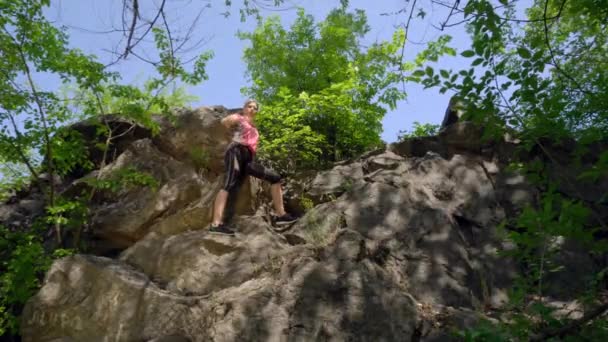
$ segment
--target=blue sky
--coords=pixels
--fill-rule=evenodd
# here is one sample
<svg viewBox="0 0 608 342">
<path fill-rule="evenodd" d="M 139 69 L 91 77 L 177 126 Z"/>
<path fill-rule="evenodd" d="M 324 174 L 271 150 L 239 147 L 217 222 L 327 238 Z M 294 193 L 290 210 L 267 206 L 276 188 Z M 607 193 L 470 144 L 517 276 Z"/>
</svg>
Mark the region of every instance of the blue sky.
<svg viewBox="0 0 608 342">
<path fill-rule="evenodd" d="M 168 19 L 172 24 L 185 30 L 205 4 L 211 6 L 203 11 L 196 32 L 196 37 L 204 39 L 204 43 L 189 53 L 191 57 L 205 50 L 212 50 L 215 55 L 206 68 L 210 79 L 188 90 L 200 98 L 192 106 L 221 105 L 231 108 L 241 106 L 243 99 L 240 89 L 249 83 L 245 75 L 246 66 L 242 60 L 242 52 L 247 43 L 238 39 L 235 35 L 238 30 L 251 31 L 255 26 L 255 20 L 250 19 L 243 23 L 238 13 L 239 1 L 233 1 L 232 14 L 227 17 L 221 14 L 227 10 L 223 0 L 175 0 L 169 2 Z M 122 0 L 52 0 L 46 15 L 57 25 L 66 25 L 70 38 L 70 44 L 98 57 L 102 63 L 109 63 L 113 57 L 110 51 L 115 48 L 121 36 L 116 33 L 93 33 L 121 27 Z M 400 130 L 410 130 L 414 121 L 440 124 L 451 93 L 441 94 L 435 89 L 423 89 L 415 84 L 406 84 L 407 100 L 400 102 L 396 110 L 388 112 L 383 121 L 382 139 L 388 142 L 395 141 Z M 396 15 L 380 15 L 389 12 L 396 12 L 410 4 L 400 0 L 350 0 L 350 9 L 365 9 L 371 31 L 364 39 L 363 45 L 370 44 L 376 41 L 389 40 L 396 27 L 407 20 L 407 12 Z M 431 24 L 437 25 L 448 15 L 444 7 L 426 5 L 427 18 L 412 22 L 409 39 L 416 42 L 428 42 L 445 33 L 453 36 L 452 46 L 461 51 L 469 47 L 468 38 L 462 26 L 447 32 L 439 32 Z M 279 10 L 262 10 L 262 16 L 279 15 L 285 26 L 291 24 L 296 14 L 296 7 L 303 7 L 319 21 L 333 8 L 339 4 L 339 0 L 288 0 Z M 121 73 L 125 83 L 142 81 L 154 72 L 152 67 L 131 56 L 111 68 Z M 446 69 L 464 67 L 469 62 L 461 58 L 447 58 L 438 62 L 438 67 Z M 424 44 L 407 43 L 404 57 L 411 60 L 423 48 Z M 42 77 L 37 81 L 46 88 L 60 87 L 56 79 Z M 160 1 L 156 0 L 140 1 L 143 11 L 151 12 Z"/>
</svg>

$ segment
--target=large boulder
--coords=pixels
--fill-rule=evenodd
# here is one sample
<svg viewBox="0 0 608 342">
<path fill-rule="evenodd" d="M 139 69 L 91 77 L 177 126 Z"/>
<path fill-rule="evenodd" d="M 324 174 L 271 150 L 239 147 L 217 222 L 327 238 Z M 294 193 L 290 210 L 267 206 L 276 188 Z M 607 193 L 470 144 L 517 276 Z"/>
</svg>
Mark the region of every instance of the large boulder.
<svg viewBox="0 0 608 342">
<path fill-rule="evenodd" d="M 214 107 L 202 107 L 194 109 L 184 109 L 176 112 L 174 118 L 160 117 L 156 118 L 161 126 L 160 132 L 154 139 L 155 144 L 162 151 L 181 161 L 197 159 L 201 167 L 216 175 L 223 173 L 223 154 L 230 141 L 229 131 L 221 123 L 221 119 L 230 114 L 229 110 L 221 106 Z"/>
<path fill-rule="evenodd" d="M 48 272 L 42 290 L 29 301 L 24 310 L 21 330 L 23 341 L 52 341 L 58 339 L 71 339 L 77 341 L 145 341 L 169 335 L 182 336 L 191 341 L 230 340 L 226 338 L 240 329 L 222 322 L 234 322 L 241 318 L 243 325 L 252 325 L 249 320 L 255 320 L 261 332 L 266 323 L 260 317 L 246 315 L 253 308 L 264 308 L 266 296 L 270 295 L 269 280 L 256 281 L 212 295 L 202 296 L 182 296 L 163 289 L 144 274 L 121 262 L 99 257 L 77 255 L 56 261 Z M 271 320 L 274 312 L 267 312 L 263 318 Z M 251 335 L 254 341 L 257 335 Z"/>
<path fill-rule="evenodd" d="M 356 162 L 346 165 L 339 165 L 329 170 L 318 173 L 312 181 L 307 189 L 306 188 L 308 197 L 312 199 L 315 204 L 329 201 L 335 199 L 348 190 L 354 182 L 363 178 L 363 166 L 361 162 Z"/>
<path fill-rule="evenodd" d="M 471 156 L 457 155 L 448 160 L 430 152 L 424 158 L 405 159 L 390 152 L 386 152 L 350 164 L 357 172 L 344 172 L 350 169 L 340 165 L 323 173 L 314 181 L 311 190 L 316 195 L 327 193 L 337 196 L 335 200 L 316 206 L 283 234 L 292 245 L 309 245 L 315 249 L 334 250 L 335 246 L 344 245 L 339 254 L 350 254 L 360 259 L 368 258 L 381 265 L 392 274 L 398 275 L 396 282 L 401 284 L 419 301 L 441 305 L 474 308 L 484 305 L 500 306 L 507 300 L 507 292 L 517 269 L 511 260 L 497 256 L 499 251 L 512 248 L 494 230 L 505 216 L 501 196 L 520 184 L 512 180 L 497 187 L 495 179 L 499 173 L 498 165 Z M 521 187 L 521 191 L 529 196 L 530 189 Z M 494 270 L 499 268 L 503 271 L 497 274 Z M 326 184 L 337 184 L 334 186 L 319 186 Z"/>
<path fill-rule="evenodd" d="M 144 139 L 135 142 L 112 163 L 95 173 L 89 175 L 89 179 L 94 178 L 100 181 L 115 181 L 124 176 L 125 169 L 129 172 L 135 171 L 140 174 L 133 177 L 148 177 L 156 184 L 138 184 L 136 180 L 132 180 L 116 192 L 101 191 L 97 192 L 92 209 L 92 225 L 94 233 L 125 247 L 130 245 L 144 236 L 154 221 L 163 215 L 168 215 L 177 211 L 201 196 L 202 189 L 210 185 L 200 178 L 192 167 L 169 156 L 157 150 L 149 139 Z"/>
<path fill-rule="evenodd" d="M 133 186 L 115 193 L 100 192 L 96 197 L 93 208 L 92 225 L 95 233 L 122 246 L 127 247 L 144 236 L 150 231 L 160 231 L 177 233 L 185 230 L 202 228 L 210 223 L 214 198 L 220 188 L 222 179 L 216 177 L 213 183 L 198 175 L 191 165 L 177 160 L 157 150 L 148 138 L 135 143 L 112 163 L 89 177 L 96 177 L 102 180 L 110 179 L 127 168 L 132 168 L 139 172 L 152 176 L 157 183 L 157 186 Z M 237 193 L 231 194 L 229 200 L 227 214 L 254 214 L 260 204 L 260 185 L 254 180 L 248 177 Z"/>
<path fill-rule="evenodd" d="M 205 229 L 186 232 L 168 237 L 153 233 L 123 252 L 120 258 L 126 262 L 135 266 L 157 281 L 164 283 L 173 293 L 207 294 L 228 287 L 237 286 L 256 277 L 260 272 L 259 267 L 273 258 L 280 256 L 284 251 L 283 239 L 270 231 L 268 225 L 258 216 L 236 224 L 243 229 L 238 232 L 239 236 L 247 238 L 238 238 L 210 233 Z"/>
<path fill-rule="evenodd" d="M 200 231 L 180 234 L 155 246 L 142 240 L 131 250 L 125 252 L 121 261 L 78 255 L 56 261 L 48 272 L 41 291 L 26 304 L 22 322 L 23 341 L 50 341 L 58 339 L 82 341 L 140 341 L 174 339 L 193 341 L 283 341 L 336 340 L 367 341 L 371 340 L 406 341 L 414 337 L 417 320 L 416 302 L 380 266 L 372 262 L 330 252 L 326 259 L 319 260 L 311 250 L 282 243 L 282 238 L 264 227 L 264 223 L 258 219 L 240 221 L 238 237 L 215 236 Z M 141 271 L 123 261 L 142 267 Z M 346 238 L 346 246 L 350 245 L 351 238 Z"/>
<path fill-rule="evenodd" d="M 455 123 L 459 121 L 465 115 L 464 108 L 464 102 L 457 95 L 453 95 L 450 99 L 443 118 L 440 128 L 442 130 Z"/>
<path fill-rule="evenodd" d="M 155 233 L 167 237 L 179 234 L 186 231 L 202 229 L 208 227 L 212 220 L 213 208 L 215 198 L 222 185 L 222 178 L 221 177 L 210 183 L 203 181 L 204 185 L 201 189 L 201 193 L 200 197 L 178 211 L 164 215 L 154 220 L 146 231 L 149 233 Z M 248 177 L 236 193 L 229 194 L 227 206 L 225 210 L 224 221 L 230 223 L 235 216 L 240 215 L 252 215 L 256 213 L 266 199 L 261 193 L 263 190 L 258 180 Z"/>
</svg>

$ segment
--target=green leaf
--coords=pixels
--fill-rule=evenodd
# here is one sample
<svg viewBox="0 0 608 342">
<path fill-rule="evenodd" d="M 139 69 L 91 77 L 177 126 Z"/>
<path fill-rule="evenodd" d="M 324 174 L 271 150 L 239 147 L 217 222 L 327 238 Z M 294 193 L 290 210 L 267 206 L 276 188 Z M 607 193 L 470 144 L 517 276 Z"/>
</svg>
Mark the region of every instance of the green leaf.
<svg viewBox="0 0 608 342">
<path fill-rule="evenodd" d="M 425 75 L 425 70 L 419 70 L 421 69 L 414 71 L 412 74 L 412 76 L 419 77 L 421 77 Z"/>
<path fill-rule="evenodd" d="M 482 58 L 478 58 L 474 60 L 471 65 L 474 66 L 476 66 L 482 63 L 485 60 Z"/>
<path fill-rule="evenodd" d="M 531 57 L 531 53 L 530 52 L 527 48 L 523 47 L 518 47 L 517 50 L 518 55 L 524 59 L 528 59 Z"/>
<path fill-rule="evenodd" d="M 461 53 L 461 56 L 469 58 L 474 56 L 475 54 L 475 52 L 471 50 L 466 50 Z"/>
</svg>

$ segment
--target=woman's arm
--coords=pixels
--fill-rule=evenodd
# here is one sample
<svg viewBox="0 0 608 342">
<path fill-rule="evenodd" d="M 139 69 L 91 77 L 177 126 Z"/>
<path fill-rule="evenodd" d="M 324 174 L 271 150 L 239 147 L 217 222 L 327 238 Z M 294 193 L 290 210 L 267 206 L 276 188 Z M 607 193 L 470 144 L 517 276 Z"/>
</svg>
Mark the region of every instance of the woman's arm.
<svg viewBox="0 0 608 342">
<path fill-rule="evenodd" d="M 241 114 L 232 114 L 222 119 L 221 122 L 225 127 L 230 128 L 239 123 L 239 115 Z"/>
</svg>

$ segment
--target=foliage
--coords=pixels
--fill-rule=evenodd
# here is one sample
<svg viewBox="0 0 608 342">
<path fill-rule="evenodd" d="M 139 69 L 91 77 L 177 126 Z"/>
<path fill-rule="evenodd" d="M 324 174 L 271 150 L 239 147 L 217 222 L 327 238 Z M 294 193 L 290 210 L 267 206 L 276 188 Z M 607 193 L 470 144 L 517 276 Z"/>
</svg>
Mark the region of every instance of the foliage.
<svg viewBox="0 0 608 342">
<path fill-rule="evenodd" d="M 166 86 L 180 80 L 187 84 L 196 84 L 206 79 L 205 64 L 213 55 L 209 52 L 202 53 L 195 62 L 192 72 L 185 70 L 181 61 L 171 53 L 169 34 L 161 29 L 154 27 L 153 32 L 160 59 L 157 65 L 158 77 L 151 78 L 144 86 L 143 90 L 131 85 L 121 85 L 117 83 L 118 75 L 105 71 L 104 66 L 78 50 L 68 48 L 68 36 L 62 30 L 55 27 L 45 19 L 42 8 L 49 5 L 49 0 L 23 1 L 0 1 L 3 16 L 0 20 L 0 46 L 5 57 L 0 62 L 1 78 L 0 89 L 0 154 L 7 163 L 26 166 L 30 174 L 36 178 L 41 169 L 40 161 L 45 160 L 45 171 L 51 174 L 67 172 L 72 166 L 80 162 L 71 158 L 82 158 L 82 153 L 68 153 L 80 145 L 63 146 L 67 141 L 55 133 L 60 127 L 73 120 L 112 112 L 117 113 L 145 126 L 154 126 L 150 116 L 153 111 L 168 112 L 172 105 L 179 104 L 189 99 L 181 89 L 170 94 L 166 93 Z M 41 73 L 59 76 L 64 83 L 74 84 L 79 95 L 75 102 L 67 101 L 54 92 L 38 88 L 34 78 Z M 53 188 L 49 187 L 50 203 L 54 200 Z M 82 110 L 82 115 L 77 113 L 78 108 Z"/>
<path fill-rule="evenodd" d="M 196 60 L 192 71 L 187 71 L 178 57 L 173 54 L 169 32 L 154 26 L 152 30 L 160 61 L 156 66 L 158 76 L 150 78 L 142 89 L 133 85 L 122 85 L 118 83 L 118 75 L 107 71 L 94 57 L 68 47 L 68 38 L 62 29 L 54 27 L 44 16 L 43 9 L 51 3 L 47 0 L 20 1 L 0 1 L 0 8 L 3 15 L 0 19 L 0 48 L 4 57 L 0 62 L 1 75 L 0 80 L 0 158 L 3 162 L 1 188 L 5 189 L 27 182 L 28 177 L 46 190 L 48 207 L 54 207 L 58 199 L 55 193 L 54 176 L 68 174 L 76 168 L 91 169 L 86 147 L 78 133 L 64 128 L 67 124 L 79 119 L 95 117 L 111 112 L 133 122 L 157 131 L 157 125 L 151 116 L 153 111 L 168 113 L 172 106 L 179 105 L 190 99 L 181 87 L 168 94 L 166 87 L 179 81 L 192 86 L 208 78 L 204 67 L 213 54 L 205 51 Z M 56 92 L 40 89 L 35 80 L 39 74 L 58 76 L 64 83 L 76 88 L 76 99 L 63 98 Z M 109 127 L 98 120 L 100 132 L 107 136 L 105 146 L 98 146 L 105 152 L 116 137 Z M 49 184 L 39 182 L 39 174 L 48 173 Z M 57 242 L 61 244 L 60 225 L 56 225 Z M 8 190 L 2 190 L 3 198 L 8 196 Z M 105 154 L 101 164 L 108 162 Z"/>
<path fill-rule="evenodd" d="M 37 290 L 39 286 L 39 280 L 50 264 L 51 258 L 43 248 L 41 236 L 35 229 L 27 232 L 17 231 L 11 231 L 4 227 L 0 226 L 0 326 L 0 337 L 6 333 L 16 334 L 18 330 L 18 318 L 15 314 Z"/>
<path fill-rule="evenodd" d="M 36 179 L 40 169 L 39 161 L 43 159 L 46 163 L 45 170 L 52 177 L 55 173 L 53 131 L 70 117 L 69 107 L 54 93 L 39 88 L 34 80 L 35 73 L 44 73 L 58 75 L 64 82 L 72 81 L 82 87 L 89 87 L 108 77 L 101 64 L 76 49 L 69 49 L 67 36 L 44 18 L 42 7 L 50 5 L 48 0 L 32 0 L 0 1 L 0 10 L 4 14 L 0 18 L 0 48 L 3 54 L 0 64 L 1 75 L 0 80 L 0 154 L 7 163 L 26 166 L 30 174 Z M 52 181 L 47 193 L 51 204 L 54 200 L 54 191 Z M 71 157 L 64 155 L 59 159 L 65 162 Z M 32 158 L 37 153 L 41 158 Z"/>
<path fill-rule="evenodd" d="M 541 192 L 539 201 L 524 209 L 518 217 L 508 218 L 504 225 L 509 228 L 508 237 L 519 247 L 511 254 L 526 267 L 512 291 L 510 316 L 496 325 L 480 326 L 461 335 L 468 340 L 525 340 L 538 337 L 541 332 L 568 326 L 568 318 L 557 319 L 543 301 L 547 276 L 563 267 L 554 257 L 563 252 L 559 240 L 575 241 L 594 255 L 604 255 L 607 251 L 605 241 L 595 239 L 596 232 L 607 229 L 606 224 L 594 210 L 595 203 L 561 197 L 554 179 L 549 175 L 547 163 L 558 172 L 569 165 L 562 164 L 565 156 L 558 156 L 552 147 L 568 144 L 578 147 L 568 162 L 583 171 L 577 179 L 566 179 L 561 182 L 596 180 L 606 175 L 606 159 L 604 153 L 589 167 L 580 162 L 588 150 L 586 146 L 607 141 L 608 107 L 606 102 L 608 70 L 606 63 L 608 8 L 605 2 L 591 0 L 580 2 L 554 1 L 535 1 L 527 13 L 528 21 L 514 20 L 515 3 L 504 1 L 495 4 L 487 0 L 472 0 L 463 5 L 462 14 L 472 39 L 472 47 L 459 54 L 471 60 L 470 67 L 455 71 L 442 69 L 437 72 L 430 66 L 417 65 L 414 73 L 403 76 L 406 80 L 419 82 L 428 87 L 439 87 L 441 92 L 453 91 L 466 101 L 465 118 L 483 124 L 485 136 L 502 137 L 505 132 L 515 133 L 526 153 L 540 153 L 541 157 L 520 166 L 519 172 L 526 174 Z M 597 319 L 580 327 L 590 335 L 580 336 L 584 339 L 602 331 L 587 328 L 600 325 Z M 583 282 L 592 283 L 596 275 L 590 274 Z M 599 305 L 595 297 L 591 296 L 590 306 Z"/>
<path fill-rule="evenodd" d="M 595 255 L 605 254 L 608 250 L 608 243 L 604 241 L 596 241 L 593 237 L 593 231 L 586 227 L 589 211 L 583 204 L 563 197 L 552 189 L 543 194 L 539 207 L 527 206 L 516 220 L 517 230 L 507 230 L 508 238 L 516 244 L 518 248 L 500 254 L 517 259 L 524 268 L 515 281 L 510 293 L 508 308 L 499 322 L 481 321 L 476 327 L 458 332 L 458 336 L 467 341 L 492 341 L 539 340 L 541 335 L 562 329 L 572 323 L 567 316 L 557 313 L 558 308 L 546 304 L 544 295 L 548 279 L 552 273 L 560 271 L 565 267 L 556 261 L 564 241 L 576 241 Z M 587 278 L 576 279 L 589 285 L 587 292 L 579 299 L 589 307 L 597 306 L 597 298 L 605 289 L 605 270 L 597 274 L 589 274 Z M 577 333 L 577 339 L 600 341 L 608 336 L 605 320 L 599 319 L 581 324 L 580 329 L 574 329 Z M 565 331 L 563 335 L 568 335 L 569 331 Z"/>
<path fill-rule="evenodd" d="M 396 87 L 397 73 L 391 70 L 404 38 L 402 30 L 397 32 L 392 41 L 373 44 L 364 50 L 358 41 L 369 31 L 365 14 L 361 11 L 349 12 L 342 8 L 331 11 L 323 21 L 316 24 L 311 16 L 299 8 L 297 18 L 289 30 L 284 28 L 276 16 L 260 22 L 254 32 L 239 34 L 240 38 L 251 41 L 251 47 L 245 49 L 244 56 L 253 85 L 243 91 L 263 103 L 262 111 L 257 115 L 262 138 L 260 154 L 288 168 L 308 167 L 351 157 L 380 144 L 381 120 L 386 112 L 385 106 L 394 108 L 397 101 L 405 96 Z"/>
<path fill-rule="evenodd" d="M 171 117 L 171 110 L 185 107 L 198 98 L 187 93 L 184 86 L 178 86 L 174 81 L 172 91 L 168 91 L 166 87 L 157 83 L 158 79 L 150 78 L 141 88 L 136 85 L 122 85 L 113 83 L 101 84 L 95 91 L 84 89 L 75 89 L 68 92 L 73 96 L 73 107 L 81 113 L 77 118 L 81 120 L 85 119 L 101 119 L 94 116 L 91 118 L 89 113 L 114 114 L 150 129 L 154 133 L 158 133 L 159 127 L 157 121 L 153 120 L 152 114 L 161 114 Z M 98 120 L 100 135 L 112 136 L 107 127 Z"/>
<path fill-rule="evenodd" d="M 47 212 L 46 221 L 50 224 L 55 225 L 59 225 L 68 229 L 73 230 L 78 229 L 86 223 L 87 213 L 88 213 L 86 203 L 77 199 L 70 199 L 60 198 L 54 206 L 47 207 Z"/>
<path fill-rule="evenodd" d="M 160 62 L 156 64 L 157 75 L 152 77 L 142 86 L 120 84 L 119 75 L 111 72 L 94 57 L 70 47 L 65 28 L 57 28 L 45 18 L 44 9 L 51 4 L 49 0 L 0 0 L 0 118 L 0 200 L 4 201 L 22 189 L 41 189 L 45 194 L 45 215 L 38 218 L 36 227 L 26 227 L 0 228 L 0 336 L 6 333 L 16 334 L 19 313 L 24 303 L 37 289 L 42 275 L 49 265 L 52 258 L 68 255 L 72 251 L 63 249 L 67 234 L 72 234 L 71 242 L 75 248 L 80 248 L 80 235 L 88 220 L 90 200 L 97 191 L 124 192 L 134 186 L 157 186 L 157 182 L 149 175 L 127 168 L 120 170 L 108 178 L 92 180 L 90 193 L 80 198 L 64 198 L 56 193 L 55 175 L 64 176 L 79 168 L 87 171 L 93 168 L 82 136 L 66 126 L 78 120 L 87 119 L 98 123 L 98 134 L 106 137 L 104 144 L 97 146 L 105 153 L 119 133 L 115 132 L 101 119 L 102 115 L 111 113 L 133 123 L 142 125 L 156 132 L 158 126 L 152 118 L 153 113 L 168 114 L 173 107 L 182 106 L 193 98 L 185 93 L 183 85 L 195 85 L 206 79 L 205 65 L 213 56 L 211 52 L 202 52 L 194 62 L 192 71 L 186 70 L 183 63 L 174 53 L 169 31 L 155 26 L 152 31 Z M 41 88 L 36 81 L 39 77 L 59 78 L 64 85 L 64 92 Z M 45 241 L 50 226 L 55 231 L 55 244 Z M 103 155 L 102 166 L 108 162 L 108 156 Z"/>
<path fill-rule="evenodd" d="M 300 204 L 304 210 L 306 212 L 310 211 L 314 206 L 314 204 L 313 200 L 307 197 L 303 196 L 300 199 Z"/>
<path fill-rule="evenodd" d="M 95 189 L 108 191 L 115 194 L 120 192 L 127 191 L 135 187 L 141 186 L 142 187 L 150 187 L 155 191 L 158 187 L 158 181 L 151 175 L 145 172 L 142 172 L 133 167 L 120 168 L 122 169 L 113 170 L 109 176 L 104 176 L 93 178 L 86 178 L 84 181 Z"/>
<path fill-rule="evenodd" d="M 198 146 L 194 146 L 189 152 L 189 159 L 193 162 L 194 166 L 199 172 L 206 171 L 209 169 L 210 162 L 211 162 L 210 158 L 210 153 L 206 150 Z"/>
<path fill-rule="evenodd" d="M 413 124 L 413 130 L 409 133 L 406 131 L 400 131 L 398 135 L 398 141 L 402 141 L 408 138 L 419 137 L 430 136 L 435 135 L 438 131 L 441 125 L 428 123 L 422 124 L 416 121 Z"/>
<path fill-rule="evenodd" d="M 84 137 L 78 132 L 74 130 L 60 128 L 56 130 L 56 132 L 52 140 L 53 156 L 53 163 L 57 169 L 57 173 L 61 176 L 68 174 L 76 169 L 80 167 L 88 170 L 92 169 L 94 165 L 90 160 L 88 151 L 84 142 Z"/>
<path fill-rule="evenodd" d="M 29 181 L 27 169 L 24 164 L 5 161 L 4 157 L 0 155 L 0 176 L 2 179 L 0 182 L 0 202 L 6 201 L 11 196 L 16 193 L 27 188 Z"/>
</svg>

